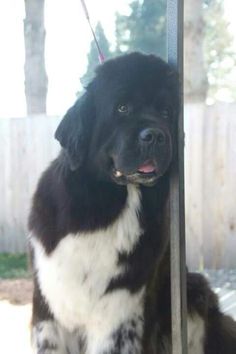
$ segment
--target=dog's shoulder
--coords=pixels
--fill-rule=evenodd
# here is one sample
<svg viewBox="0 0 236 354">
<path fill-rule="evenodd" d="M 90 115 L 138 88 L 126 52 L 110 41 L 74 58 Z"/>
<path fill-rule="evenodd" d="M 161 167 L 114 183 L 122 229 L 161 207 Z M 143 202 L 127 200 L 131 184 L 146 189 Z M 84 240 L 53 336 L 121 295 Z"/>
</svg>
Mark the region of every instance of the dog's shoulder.
<svg viewBox="0 0 236 354">
<path fill-rule="evenodd" d="M 56 159 L 55 159 L 47 169 L 43 173 L 38 183 L 33 197 L 28 223 L 30 233 L 38 237 L 49 253 L 53 249 L 59 236 L 58 217 L 63 206 L 67 204 L 67 194 L 65 188 L 64 178 L 66 169 L 63 162 L 63 156 L 61 155 Z"/>
<path fill-rule="evenodd" d="M 48 253 L 55 249 L 59 241 L 68 234 L 73 234 L 81 232 L 92 232 L 102 228 L 109 227 L 119 216 L 125 207 L 128 195 L 126 186 L 117 186 L 110 183 L 100 182 L 93 179 L 86 172 L 71 171 L 66 160 L 65 152 L 62 152 L 59 156 L 48 168 L 42 175 L 40 179 L 33 197 L 31 210 L 29 218 L 29 232 L 39 239 Z"/>
</svg>

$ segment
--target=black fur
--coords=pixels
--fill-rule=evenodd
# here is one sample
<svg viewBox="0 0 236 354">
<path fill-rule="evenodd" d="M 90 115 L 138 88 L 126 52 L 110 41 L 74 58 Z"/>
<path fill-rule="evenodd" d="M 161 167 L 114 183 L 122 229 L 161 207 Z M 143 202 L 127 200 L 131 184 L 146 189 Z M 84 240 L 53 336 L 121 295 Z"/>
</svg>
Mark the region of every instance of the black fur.
<svg viewBox="0 0 236 354">
<path fill-rule="evenodd" d="M 88 232 L 108 227 L 123 211 L 127 196 L 127 183 L 135 183 L 140 185 L 142 198 L 142 207 L 139 216 L 143 232 L 138 243 L 131 253 L 119 253 L 119 261 L 125 270 L 122 276 L 113 278 L 107 288 L 106 293 L 120 289 L 127 289 L 132 293 L 138 292 L 144 284 L 153 290 L 146 300 L 145 332 L 143 340 L 144 353 L 154 353 L 150 345 L 154 332 L 159 350 L 158 354 L 169 354 L 161 345 L 163 338 L 167 338 L 170 344 L 170 296 L 168 258 L 168 222 L 165 211 L 168 202 L 169 188 L 169 169 L 176 152 L 174 130 L 177 121 L 178 105 L 178 85 L 177 76 L 168 65 L 159 58 L 133 53 L 107 62 L 98 69 L 96 77 L 88 87 L 85 93 L 67 113 L 58 128 L 55 135 L 63 148 L 61 153 L 42 176 L 34 196 L 29 222 L 29 229 L 42 243 L 47 253 L 53 252 L 59 241 L 69 233 Z M 215 296 L 202 278 L 188 274 L 188 286 L 189 314 L 198 313 L 206 322 L 205 354 L 236 354 L 236 344 L 235 323 L 220 313 Z M 53 318 L 39 289 L 36 275 L 35 282 L 33 321 L 35 325 L 40 320 Z M 122 346 L 128 335 L 130 341 L 140 340 L 127 323 L 114 336 L 115 345 L 114 353 L 122 353 Z M 151 138 L 143 140 L 140 133 L 146 129 L 151 129 Z M 142 173 L 145 163 L 155 169 L 149 173 Z M 125 113 L 118 110 L 119 104 L 128 105 Z M 121 171 L 123 175 L 117 175 L 115 171 Z"/>
</svg>

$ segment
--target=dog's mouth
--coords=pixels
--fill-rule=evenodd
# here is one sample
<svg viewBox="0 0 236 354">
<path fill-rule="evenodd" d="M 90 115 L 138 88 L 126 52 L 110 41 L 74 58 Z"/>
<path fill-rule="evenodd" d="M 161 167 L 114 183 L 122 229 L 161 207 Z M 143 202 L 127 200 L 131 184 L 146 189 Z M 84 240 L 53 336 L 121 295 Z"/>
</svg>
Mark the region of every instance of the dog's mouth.
<svg viewBox="0 0 236 354">
<path fill-rule="evenodd" d="M 148 185 L 153 185 L 157 179 L 161 175 L 159 172 L 157 164 L 153 161 L 150 160 L 146 161 L 137 167 L 139 168 L 135 170 L 127 173 L 118 169 L 114 167 L 113 168 L 112 172 L 113 178 L 117 183 L 121 184 L 134 183 Z"/>
<path fill-rule="evenodd" d="M 153 161 L 147 161 L 147 162 L 138 167 L 138 173 L 144 174 L 145 175 L 152 174 L 157 172 L 157 167 L 154 163 Z"/>
</svg>

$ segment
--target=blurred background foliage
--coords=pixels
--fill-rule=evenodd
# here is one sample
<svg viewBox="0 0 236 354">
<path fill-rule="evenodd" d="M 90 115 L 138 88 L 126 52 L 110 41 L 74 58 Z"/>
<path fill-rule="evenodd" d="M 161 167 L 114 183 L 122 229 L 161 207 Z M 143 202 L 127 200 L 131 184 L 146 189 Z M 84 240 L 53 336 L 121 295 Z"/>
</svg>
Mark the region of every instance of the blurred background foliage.
<svg viewBox="0 0 236 354">
<path fill-rule="evenodd" d="M 0 253 L 0 279 L 10 279 L 25 278 L 30 277 L 30 273 L 28 269 L 28 262 L 27 255 L 23 254 Z"/>
<path fill-rule="evenodd" d="M 197 57 L 193 60 L 200 63 L 203 62 L 204 67 L 201 71 L 202 78 L 200 90 L 203 96 L 211 102 L 216 101 L 220 95 L 226 95 L 228 100 L 232 100 L 236 99 L 236 83 L 231 76 L 232 69 L 234 69 L 236 64 L 236 54 L 233 48 L 233 38 L 228 29 L 228 24 L 224 14 L 224 3 L 220 0 L 205 0 L 201 1 L 189 0 L 187 5 L 191 9 L 192 15 L 198 12 L 201 19 L 196 26 L 199 26 L 195 34 L 199 39 L 195 41 L 191 41 L 191 45 L 186 50 L 191 51 L 195 43 L 202 42 L 202 49 L 197 47 L 193 53 L 197 51 Z M 134 0 L 129 4 L 130 8 L 130 13 L 125 15 L 118 13 L 116 15 L 116 45 L 115 50 L 111 50 L 109 42 L 103 30 L 102 25 L 98 23 L 96 29 L 96 35 L 106 58 L 109 58 L 126 52 L 137 51 L 148 53 L 153 53 L 160 56 L 165 59 L 167 50 L 166 43 L 166 0 Z M 97 51 L 94 41 L 92 41 L 88 55 L 88 61 L 87 70 L 81 80 L 82 85 L 86 86 L 93 76 L 94 69 L 98 64 Z M 186 11 L 185 20 L 186 28 L 185 37 L 189 36 L 196 20 L 197 16 L 191 18 Z M 194 83 L 200 79 L 197 77 L 187 79 L 193 82 L 185 84 L 187 93 L 189 85 L 197 85 Z M 194 88 L 190 88 L 192 100 Z M 191 60 L 189 62 L 191 66 Z"/>
</svg>

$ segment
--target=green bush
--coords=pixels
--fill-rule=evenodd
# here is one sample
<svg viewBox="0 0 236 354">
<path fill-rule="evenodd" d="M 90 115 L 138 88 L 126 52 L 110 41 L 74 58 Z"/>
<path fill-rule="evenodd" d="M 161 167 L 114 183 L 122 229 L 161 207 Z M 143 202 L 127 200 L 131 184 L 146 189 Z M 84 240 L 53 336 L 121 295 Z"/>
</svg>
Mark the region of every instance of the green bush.
<svg viewBox="0 0 236 354">
<path fill-rule="evenodd" d="M 26 278 L 30 277 L 30 273 L 28 269 L 27 260 L 27 255 L 25 254 L 16 254 L 0 253 L 0 279 L 11 279 L 22 278 Z"/>
</svg>

